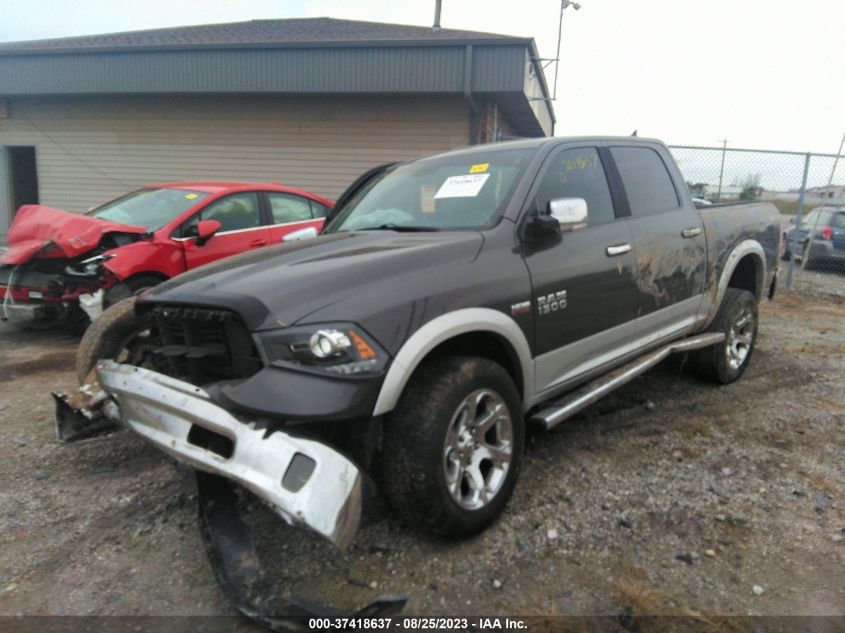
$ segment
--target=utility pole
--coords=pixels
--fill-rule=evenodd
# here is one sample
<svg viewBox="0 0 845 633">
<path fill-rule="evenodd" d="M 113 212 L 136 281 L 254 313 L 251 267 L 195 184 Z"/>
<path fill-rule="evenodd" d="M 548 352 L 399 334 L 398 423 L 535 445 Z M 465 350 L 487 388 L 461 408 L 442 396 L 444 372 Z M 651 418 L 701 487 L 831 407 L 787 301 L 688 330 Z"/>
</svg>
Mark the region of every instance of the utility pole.
<svg viewBox="0 0 845 633">
<path fill-rule="evenodd" d="M 718 190 L 717 197 L 717 203 L 721 201 L 721 197 L 723 180 L 724 167 L 726 151 L 726 146 L 729 141 L 726 139 L 722 139 L 722 151 L 720 171 Z"/>
<path fill-rule="evenodd" d="M 436 0 L 435 5 L 435 11 L 434 22 L 432 28 L 434 30 L 439 30 L 441 27 L 441 12 L 442 0 Z"/>
</svg>

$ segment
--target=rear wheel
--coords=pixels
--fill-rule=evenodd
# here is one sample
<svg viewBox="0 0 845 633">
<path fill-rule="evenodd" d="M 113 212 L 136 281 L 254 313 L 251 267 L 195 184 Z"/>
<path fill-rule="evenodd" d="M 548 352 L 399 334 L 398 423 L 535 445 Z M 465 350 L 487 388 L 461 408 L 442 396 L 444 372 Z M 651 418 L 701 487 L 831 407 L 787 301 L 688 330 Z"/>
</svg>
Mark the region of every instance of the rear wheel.
<svg viewBox="0 0 845 633">
<path fill-rule="evenodd" d="M 725 334 L 725 340 L 718 344 L 692 352 L 690 357 L 693 366 L 702 377 L 721 384 L 727 384 L 736 380 L 743 374 L 749 363 L 756 340 L 758 328 L 758 315 L 756 298 L 751 292 L 734 288 L 727 288 L 721 306 L 708 331 L 713 332 L 721 332 Z"/>
<path fill-rule="evenodd" d="M 391 505 L 406 523 L 439 534 L 458 537 L 479 533 L 501 513 L 515 486 L 524 446 L 524 427 L 519 396 L 511 378 L 501 366 L 487 359 L 471 357 L 447 357 L 428 362 L 414 375 L 396 408 L 385 421 L 382 484 Z"/>
</svg>

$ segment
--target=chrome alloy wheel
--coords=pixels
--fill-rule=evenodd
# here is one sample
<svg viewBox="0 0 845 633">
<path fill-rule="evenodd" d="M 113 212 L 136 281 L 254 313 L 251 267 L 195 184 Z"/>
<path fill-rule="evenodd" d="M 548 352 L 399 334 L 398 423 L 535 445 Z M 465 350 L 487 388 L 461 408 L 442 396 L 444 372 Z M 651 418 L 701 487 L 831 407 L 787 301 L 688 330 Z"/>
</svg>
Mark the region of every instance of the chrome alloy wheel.
<svg viewBox="0 0 845 633">
<path fill-rule="evenodd" d="M 450 495 L 463 509 L 474 510 L 482 508 L 492 501 L 505 482 L 512 458 L 513 442 L 513 423 L 508 409 L 502 397 L 492 389 L 479 389 L 468 395 L 455 410 L 446 435 L 443 458 L 446 481 Z"/>
<path fill-rule="evenodd" d="M 728 365 L 734 370 L 739 369 L 745 361 L 749 353 L 754 335 L 754 320 L 752 312 L 746 308 L 741 312 L 729 331 L 727 338 L 726 351 Z"/>
</svg>

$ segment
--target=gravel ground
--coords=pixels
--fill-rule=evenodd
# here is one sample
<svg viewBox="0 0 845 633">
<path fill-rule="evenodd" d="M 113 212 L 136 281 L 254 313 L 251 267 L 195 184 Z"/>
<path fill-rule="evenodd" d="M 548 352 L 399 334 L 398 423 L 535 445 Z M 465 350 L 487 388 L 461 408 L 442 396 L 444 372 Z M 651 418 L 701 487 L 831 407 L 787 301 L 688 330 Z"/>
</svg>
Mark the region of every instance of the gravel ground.
<svg viewBox="0 0 845 633">
<path fill-rule="evenodd" d="M 815 296 L 827 296 L 845 297 L 845 266 L 831 266 L 825 271 L 808 270 L 801 267 L 799 262 L 794 270 L 793 290 L 803 294 L 807 294 Z M 782 263 L 783 278 L 785 279 L 787 263 Z"/>
<path fill-rule="evenodd" d="M 253 517 L 262 528 L 262 550 L 280 580 L 306 583 L 312 590 L 352 604 L 384 592 L 405 591 L 410 598 L 405 613 L 547 615 L 640 613 L 645 614 L 700 613 L 766 615 L 845 614 L 845 390 L 845 297 L 819 293 L 782 295 L 762 307 L 760 336 L 751 367 L 738 383 L 718 389 L 691 376 L 680 359 L 672 359 L 551 433 L 531 433 L 520 481 L 504 516 L 482 535 L 464 542 L 445 541 L 410 531 L 385 514 L 377 515 L 343 556 L 257 511 Z M 215 582 L 197 530 L 195 489 L 191 472 L 126 433 L 69 446 L 59 446 L 53 436 L 51 390 L 72 388 L 75 339 L 59 331 L 24 331 L 0 323 L 0 422 L 0 614 L 204 615 L 233 613 Z"/>
</svg>

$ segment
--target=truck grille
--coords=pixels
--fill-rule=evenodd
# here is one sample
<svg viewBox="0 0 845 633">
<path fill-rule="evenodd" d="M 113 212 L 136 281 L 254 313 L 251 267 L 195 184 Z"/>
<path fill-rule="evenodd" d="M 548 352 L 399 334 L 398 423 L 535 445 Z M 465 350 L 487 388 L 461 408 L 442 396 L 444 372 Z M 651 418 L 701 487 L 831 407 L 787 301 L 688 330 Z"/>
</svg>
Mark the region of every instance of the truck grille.
<svg viewBox="0 0 845 633">
<path fill-rule="evenodd" d="M 248 378 L 258 372 L 263 366 L 251 335 L 237 314 L 229 310 L 165 305 L 154 308 L 153 317 L 162 345 L 152 352 L 156 359 L 155 365 L 166 374 L 188 381 L 199 386 L 223 380 Z"/>
</svg>

